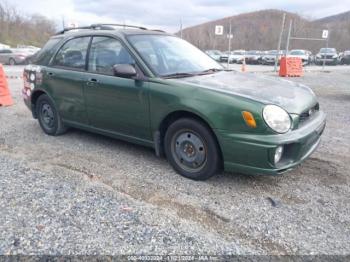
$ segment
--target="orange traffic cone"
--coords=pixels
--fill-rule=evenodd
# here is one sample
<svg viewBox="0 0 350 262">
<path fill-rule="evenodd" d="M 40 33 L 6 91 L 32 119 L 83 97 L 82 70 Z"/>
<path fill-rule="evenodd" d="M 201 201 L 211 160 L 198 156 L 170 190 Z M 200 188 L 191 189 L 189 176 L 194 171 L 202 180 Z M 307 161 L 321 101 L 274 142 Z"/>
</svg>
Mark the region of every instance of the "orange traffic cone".
<svg viewBox="0 0 350 262">
<path fill-rule="evenodd" d="M 7 80 L 4 71 L 3 67 L 0 63 L 0 106 L 10 106 L 14 104 L 11 95 L 9 91 Z"/>
</svg>

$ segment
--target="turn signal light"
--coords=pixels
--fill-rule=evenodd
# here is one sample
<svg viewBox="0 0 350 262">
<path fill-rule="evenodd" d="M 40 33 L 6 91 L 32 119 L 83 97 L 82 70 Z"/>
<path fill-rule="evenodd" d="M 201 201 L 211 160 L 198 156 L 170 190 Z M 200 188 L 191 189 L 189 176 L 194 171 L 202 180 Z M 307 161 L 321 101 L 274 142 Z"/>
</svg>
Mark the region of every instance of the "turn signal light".
<svg viewBox="0 0 350 262">
<path fill-rule="evenodd" d="M 243 119 L 244 119 L 246 124 L 250 127 L 252 128 L 256 128 L 256 122 L 252 114 L 253 113 L 251 113 L 247 111 L 243 111 L 242 113 Z"/>
</svg>

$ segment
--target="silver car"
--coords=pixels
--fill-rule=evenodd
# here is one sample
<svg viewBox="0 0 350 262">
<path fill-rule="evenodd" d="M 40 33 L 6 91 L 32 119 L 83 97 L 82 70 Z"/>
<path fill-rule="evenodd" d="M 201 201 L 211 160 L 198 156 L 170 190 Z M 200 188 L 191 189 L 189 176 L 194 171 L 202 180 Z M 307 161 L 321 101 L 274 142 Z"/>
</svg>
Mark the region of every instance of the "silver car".
<svg viewBox="0 0 350 262">
<path fill-rule="evenodd" d="M 14 65 L 19 64 L 23 64 L 28 56 L 31 54 L 25 50 L 21 49 L 3 49 L 1 50 L 0 51 L 0 63 L 5 64 Z"/>
</svg>

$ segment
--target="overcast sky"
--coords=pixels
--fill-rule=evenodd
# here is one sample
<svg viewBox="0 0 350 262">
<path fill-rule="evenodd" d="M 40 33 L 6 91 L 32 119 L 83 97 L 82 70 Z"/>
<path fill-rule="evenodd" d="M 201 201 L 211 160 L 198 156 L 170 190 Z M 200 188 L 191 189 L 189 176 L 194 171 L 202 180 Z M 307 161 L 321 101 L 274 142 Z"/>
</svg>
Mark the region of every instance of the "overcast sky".
<svg viewBox="0 0 350 262">
<path fill-rule="evenodd" d="M 166 30 L 170 32 L 175 32 L 179 30 L 180 20 L 182 19 L 184 27 L 195 25 L 200 23 L 241 13 L 255 11 L 263 9 L 281 9 L 298 13 L 310 18 L 319 18 L 347 11 L 350 9 L 350 0 L 331 1 L 329 0 L 286 0 L 282 1 L 264 0 L 255 1 L 221 0 L 178 0 L 174 1 L 158 0 L 97 0 L 93 1 L 79 0 L 0 0 L 0 2 L 6 1 L 17 8 L 21 13 L 26 14 L 39 13 L 57 21 L 58 25 L 61 26 L 61 21 L 63 16 L 66 23 L 77 22 L 80 26 L 95 23 L 111 22 L 120 23 L 128 23 Z"/>
</svg>

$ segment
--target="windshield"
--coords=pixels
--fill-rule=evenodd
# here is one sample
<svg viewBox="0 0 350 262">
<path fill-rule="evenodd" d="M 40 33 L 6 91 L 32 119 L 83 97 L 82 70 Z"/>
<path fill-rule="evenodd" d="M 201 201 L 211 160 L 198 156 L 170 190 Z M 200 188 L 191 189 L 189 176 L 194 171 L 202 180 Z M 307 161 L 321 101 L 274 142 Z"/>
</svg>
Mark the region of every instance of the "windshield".
<svg viewBox="0 0 350 262">
<path fill-rule="evenodd" d="M 292 55 L 305 55 L 305 52 L 300 50 L 293 50 L 289 53 Z"/>
<path fill-rule="evenodd" d="M 271 55 L 277 55 L 278 53 L 278 51 L 276 50 L 275 50 L 268 51 L 268 54 Z"/>
<path fill-rule="evenodd" d="M 128 37 L 128 39 L 132 45 L 155 74 L 159 76 L 166 76 L 174 74 L 193 74 L 211 70 L 223 70 L 223 67 L 207 55 L 189 43 L 175 36 L 161 35 L 133 35 Z"/>
<path fill-rule="evenodd" d="M 214 55 L 221 55 L 221 52 L 217 50 L 212 50 L 214 51 L 210 51 L 208 52 Z"/>
<path fill-rule="evenodd" d="M 321 50 L 320 48 L 320 53 L 336 53 L 336 50 L 333 48 L 322 48 Z"/>
<path fill-rule="evenodd" d="M 250 55 L 259 55 L 259 51 L 249 51 L 245 54 Z"/>
</svg>

